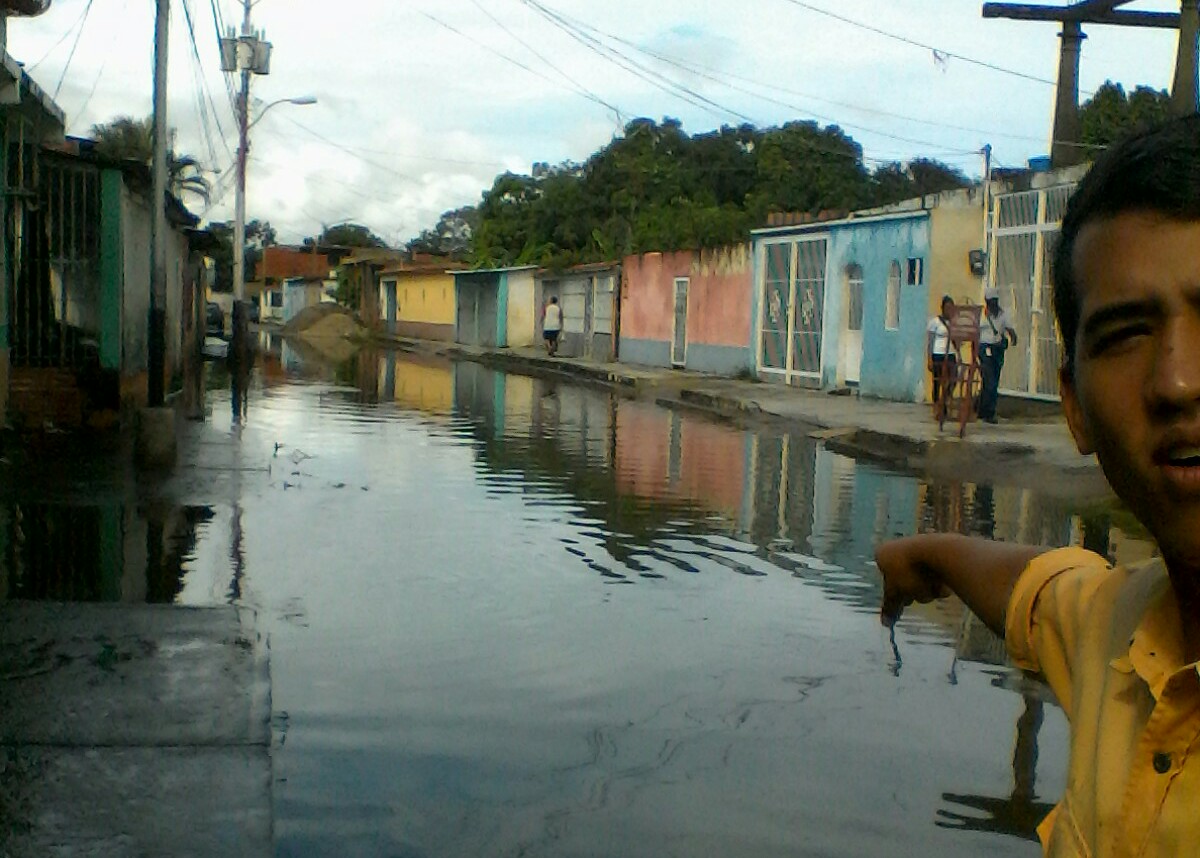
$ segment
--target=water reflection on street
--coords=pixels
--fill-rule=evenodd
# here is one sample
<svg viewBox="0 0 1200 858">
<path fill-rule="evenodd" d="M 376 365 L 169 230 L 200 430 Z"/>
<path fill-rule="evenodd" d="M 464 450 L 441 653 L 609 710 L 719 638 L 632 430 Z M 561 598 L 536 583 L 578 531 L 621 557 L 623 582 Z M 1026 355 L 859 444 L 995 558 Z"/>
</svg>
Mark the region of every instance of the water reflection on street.
<svg viewBox="0 0 1200 858">
<path fill-rule="evenodd" d="M 172 523 L 145 544 L 176 546 L 147 569 L 146 589 L 105 585 L 69 597 L 238 603 L 255 609 L 272 645 L 277 855 L 623 855 L 1038 855 L 1033 830 L 1063 786 L 1066 724 L 1044 688 L 1005 665 L 1001 643 L 953 602 L 919 607 L 889 636 L 876 620 L 881 587 L 870 557 L 879 539 L 937 528 L 1045 544 L 1079 543 L 1124 561 L 1150 551 L 1111 511 L 1083 508 L 1021 488 L 925 482 L 843 456 L 799 429 L 741 428 L 565 382 L 510 375 L 480 365 L 386 352 L 360 354 L 288 341 L 262 356 L 235 425 L 229 392 L 215 379 L 208 425 L 192 427 L 183 454 L 198 459 L 165 488 Z M 12 598 L 60 598 L 51 583 L 29 581 L 30 522 L 50 518 L 5 507 L 1 592 Z M 122 551 L 98 526 L 98 557 Z M 142 521 L 139 508 L 98 515 Z"/>
</svg>

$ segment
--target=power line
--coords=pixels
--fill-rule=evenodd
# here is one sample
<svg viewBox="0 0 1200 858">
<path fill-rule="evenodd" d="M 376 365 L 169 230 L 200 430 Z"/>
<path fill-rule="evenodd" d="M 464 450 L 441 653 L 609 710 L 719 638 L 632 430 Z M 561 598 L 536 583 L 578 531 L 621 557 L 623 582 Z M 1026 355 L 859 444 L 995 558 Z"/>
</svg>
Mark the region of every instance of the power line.
<svg viewBox="0 0 1200 858">
<path fill-rule="evenodd" d="M 201 90 L 199 95 L 200 109 L 200 114 L 211 143 L 211 134 L 207 128 L 207 111 L 205 107 L 205 96 L 207 96 L 207 103 L 216 126 L 218 134 L 227 153 L 232 157 L 233 153 L 228 143 L 225 130 L 221 122 L 218 111 L 204 72 L 204 66 L 199 50 L 191 7 L 191 0 L 181 0 L 183 8 L 190 42 L 192 50 L 193 63 Z M 215 163 L 215 151 L 212 156 Z"/>
<path fill-rule="evenodd" d="M 775 84 L 736 75 L 726 71 L 718 71 L 702 65 L 661 54 L 610 33 L 605 32 L 578 19 L 571 19 L 577 24 L 643 53 L 662 62 L 678 67 L 687 72 L 701 76 L 738 90 L 722 78 L 727 78 L 767 89 L 865 113 L 898 119 L 919 124 L 984 135 L 1023 140 L 1042 140 L 1026 135 L 1019 135 L 929 120 L 909 115 L 826 98 Z M 838 123 L 850 127 L 856 127 L 874 133 L 882 133 L 863 126 L 851 126 L 847 123 Z M 775 102 L 797 110 L 802 109 L 783 102 Z M 802 110 L 815 118 L 822 118 L 818 114 Z M 748 92 L 756 97 L 763 97 L 757 93 Z M 723 77 L 712 77 L 719 74 Z"/>
<path fill-rule="evenodd" d="M 36 61 L 26 67 L 26 72 L 31 73 L 55 51 L 58 47 L 62 45 L 71 34 L 83 21 L 86 17 L 90 9 L 90 2 L 71 25 L 47 51 Z"/>
<path fill-rule="evenodd" d="M 599 96 L 576 81 L 502 23 L 477 0 L 472 0 L 473 4 L 506 33 L 532 54 L 560 75 L 577 91 L 594 101 L 607 107 L 614 113 L 618 122 L 623 124 L 623 112 L 617 107 Z"/>
<path fill-rule="evenodd" d="M 794 5 L 809 11 L 908 45 L 930 51 L 936 59 L 950 58 L 994 71 L 1035 82 L 1057 86 L 1056 81 L 1041 77 L 986 61 L 936 47 L 830 11 L 813 5 L 803 0 L 785 0 Z"/>
<path fill-rule="evenodd" d="M 74 119 L 82 118 L 85 112 L 97 90 L 100 81 L 106 68 L 111 52 L 105 52 L 104 56 L 90 89 L 82 104 L 75 113 Z M 122 17 L 128 5 L 128 0 L 123 0 L 118 17 Z"/>
<path fill-rule="evenodd" d="M 94 0 L 87 0 L 87 4 L 83 13 L 76 36 L 61 73 L 52 98 L 57 99 L 74 56 L 87 22 L 88 16 L 93 5 Z"/>
<path fill-rule="evenodd" d="M 340 151 L 372 167 L 389 173 L 405 181 L 417 181 L 414 177 L 400 172 L 392 168 L 369 159 L 355 153 L 349 148 L 311 129 L 289 116 L 283 115 L 286 120 L 315 138 L 319 141 Z"/>
<path fill-rule="evenodd" d="M 759 124 L 752 118 L 736 110 L 720 104 L 692 90 L 688 87 L 638 63 L 604 44 L 576 27 L 555 11 L 534 0 L 520 0 L 526 5 L 535 10 L 552 24 L 566 33 L 589 50 L 653 86 L 717 116 L 733 116 L 752 124 Z"/>
<path fill-rule="evenodd" d="M 639 51 L 661 62 L 729 88 L 810 116 L 825 123 L 850 128 L 903 142 L 924 146 L 937 146 L 942 144 L 924 140 L 911 138 L 865 126 L 842 122 L 833 117 L 821 115 L 788 102 L 732 84 L 701 67 L 677 61 L 669 57 L 639 46 L 629 41 L 605 32 L 574 19 L 575 23 L 605 37 Z"/>
<path fill-rule="evenodd" d="M 670 90 L 649 77 L 629 68 L 629 63 L 642 70 L 646 67 L 629 59 L 615 49 L 607 46 L 583 30 L 591 30 L 602 35 L 607 35 L 587 24 L 577 23 L 536 0 L 521 0 L 574 39 L 605 59 L 614 63 L 668 94 L 675 95 L 695 105 L 697 99 L 714 106 L 724 113 L 739 117 L 753 125 L 759 126 L 764 125 L 733 109 L 720 104 L 657 72 L 649 72 L 653 77 L 666 82 L 671 88 Z M 804 145 L 814 152 L 879 164 L 893 163 L 897 158 L 868 157 L 860 151 L 856 152 L 830 148 L 811 141 L 804 141 Z M 937 145 L 925 141 L 921 141 L 921 145 Z"/>
<path fill-rule="evenodd" d="M 421 12 L 423 16 L 453 33 L 500 57 L 510 63 L 532 74 L 557 86 L 557 82 L 528 65 L 510 57 L 490 46 L 477 40 L 442 20 L 426 12 Z M 575 90 L 589 100 L 599 104 L 609 110 L 616 110 L 612 105 L 587 91 L 582 89 Z"/>
</svg>

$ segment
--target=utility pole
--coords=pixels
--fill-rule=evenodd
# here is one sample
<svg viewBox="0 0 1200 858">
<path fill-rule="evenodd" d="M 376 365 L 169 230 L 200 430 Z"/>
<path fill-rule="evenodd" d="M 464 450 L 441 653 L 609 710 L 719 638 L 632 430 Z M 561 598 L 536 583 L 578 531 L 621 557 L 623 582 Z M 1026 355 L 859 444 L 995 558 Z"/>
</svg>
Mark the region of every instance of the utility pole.
<svg viewBox="0 0 1200 858">
<path fill-rule="evenodd" d="M 245 242 L 245 197 L 249 130 L 252 125 L 249 116 L 251 74 L 265 75 L 269 73 L 271 45 L 262 38 L 262 34 L 252 29 L 251 18 L 252 0 L 243 0 L 243 21 L 240 35 L 235 35 L 232 27 L 221 41 L 221 67 L 224 72 L 240 72 L 240 87 L 237 103 L 239 142 L 237 154 L 235 212 L 233 243 L 233 335 L 229 353 L 231 359 L 244 363 L 248 353 L 246 331 L 247 317 L 244 262 Z"/>
<path fill-rule="evenodd" d="M 169 14 L 170 0 L 157 0 L 155 35 L 155 53 L 151 215 L 151 241 L 152 249 L 150 294 L 148 326 L 148 403 L 151 408 L 161 407 L 165 400 L 165 322 L 166 310 L 167 238 L 166 207 L 168 168 L 167 83 Z"/>
<path fill-rule="evenodd" d="M 1174 29 L 1180 30 L 1180 45 L 1173 98 L 1174 112 L 1195 112 L 1196 90 L 1196 54 L 1197 0 L 1181 0 L 1181 13 L 1124 10 L 1133 0 L 1079 0 L 1065 7 L 1013 2 L 984 2 L 982 9 L 983 17 L 1059 23 L 1062 28 L 1060 32 L 1060 58 L 1051 148 L 1051 162 L 1054 167 L 1070 166 L 1085 160 L 1080 138 L 1079 95 L 1080 46 L 1085 36 L 1081 25 L 1088 24 Z"/>
</svg>

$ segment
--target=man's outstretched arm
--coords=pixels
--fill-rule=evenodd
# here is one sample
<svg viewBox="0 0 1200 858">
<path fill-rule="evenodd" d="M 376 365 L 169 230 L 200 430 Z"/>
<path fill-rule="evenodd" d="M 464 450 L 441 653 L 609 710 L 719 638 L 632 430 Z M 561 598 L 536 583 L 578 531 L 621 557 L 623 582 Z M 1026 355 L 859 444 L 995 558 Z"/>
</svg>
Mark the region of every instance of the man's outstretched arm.
<svg viewBox="0 0 1200 858">
<path fill-rule="evenodd" d="M 954 592 L 994 632 L 1003 637 L 1007 608 L 1016 580 L 1031 560 L 1046 549 L 953 534 L 925 534 L 886 542 L 877 549 L 876 559 L 884 580 L 884 595 L 880 618 L 889 626 L 896 621 L 905 607 L 914 602 L 928 602 Z"/>
</svg>

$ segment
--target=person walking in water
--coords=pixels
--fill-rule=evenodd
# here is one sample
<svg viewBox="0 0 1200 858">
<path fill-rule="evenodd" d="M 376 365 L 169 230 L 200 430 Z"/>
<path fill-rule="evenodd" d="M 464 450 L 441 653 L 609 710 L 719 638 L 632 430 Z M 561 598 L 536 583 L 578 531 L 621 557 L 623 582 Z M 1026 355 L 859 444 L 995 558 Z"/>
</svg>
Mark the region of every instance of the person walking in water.
<svg viewBox="0 0 1200 858">
<path fill-rule="evenodd" d="M 1009 344 L 1017 345 L 1017 334 L 999 304 L 999 290 L 989 287 L 985 292 L 985 307 L 979 335 L 980 351 L 980 366 L 982 381 L 978 413 L 979 418 L 985 422 L 995 424 L 999 381 L 1004 362 L 1005 351 Z"/>
<path fill-rule="evenodd" d="M 544 309 L 542 324 L 543 334 L 548 355 L 552 357 L 556 355 L 560 336 L 563 325 L 563 315 L 556 296 L 552 296 Z"/>
<path fill-rule="evenodd" d="M 938 417 L 942 417 L 945 407 L 940 398 L 943 393 L 943 385 L 952 386 L 956 377 L 956 357 L 950 334 L 950 320 L 954 312 L 955 305 L 952 297 L 947 295 L 942 298 L 940 314 L 932 318 L 927 327 L 927 366 L 932 376 L 932 395 Z M 948 398 L 951 391 L 947 389 L 945 393 Z"/>
</svg>

